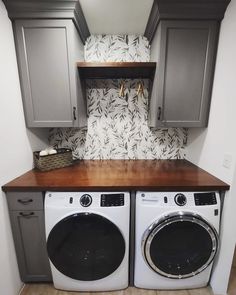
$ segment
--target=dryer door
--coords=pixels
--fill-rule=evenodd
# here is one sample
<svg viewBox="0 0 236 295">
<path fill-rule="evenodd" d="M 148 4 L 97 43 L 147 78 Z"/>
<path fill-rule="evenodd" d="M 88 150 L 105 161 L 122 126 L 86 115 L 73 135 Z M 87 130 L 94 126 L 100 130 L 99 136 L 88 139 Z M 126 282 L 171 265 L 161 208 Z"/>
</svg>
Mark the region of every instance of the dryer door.
<svg viewBox="0 0 236 295">
<path fill-rule="evenodd" d="M 120 266 L 125 254 L 125 241 L 123 236 L 118 227 L 109 220 L 99 215 L 90 213 L 80 213 L 71 215 L 63 219 L 52 228 L 47 240 L 47 247 L 49 258 L 58 271 L 71 278 L 84 281 L 91 281 L 101 279 L 113 273 Z"/>
<path fill-rule="evenodd" d="M 142 246 L 143 255 L 147 263 L 154 271 L 163 276 L 170 278 L 187 278 L 193 276 L 207 268 L 213 260 L 216 254 L 218 247 L 218 235 L 215 229 L 205 220 L 198 215 L 184 212 L 176 212 L 152 224 L 143 235 Z"/>
</svg>

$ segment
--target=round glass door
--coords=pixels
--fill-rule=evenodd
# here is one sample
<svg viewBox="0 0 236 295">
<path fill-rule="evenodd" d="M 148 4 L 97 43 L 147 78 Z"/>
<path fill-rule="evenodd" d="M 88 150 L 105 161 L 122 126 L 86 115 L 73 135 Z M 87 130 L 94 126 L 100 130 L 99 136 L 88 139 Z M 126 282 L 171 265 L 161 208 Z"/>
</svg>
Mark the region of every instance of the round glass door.
<svg viewBox="0 0 236 295">
<path fill-rule="evenodd" d="M 84 281 L 91 281 L 101 279 L 111 274 L 120 266 L 125 254 L 125 241 L 118 227 L 109 220 L 99 215 L 90 213 L 82 213 L 68 216 L 55 225 L 48 236 L 47 247 L 49 257 L 54 266 L 63 274 L 71 278 Z"/>
<path fill-rule="evenodd" d="M 202 271 L 211 263 L 214 258 L 218 248 L 218 235 L 215 229 L 206 221 L 197 215 L 179 212 L 172 214 L 168 217 L 150 226 L 146 233 L 145 231 L 142 248 L 145 259 L 149 266 L 156 272 L 166 277 L 173 278 L 185 278 L 193 276 Z"/>
</svg>

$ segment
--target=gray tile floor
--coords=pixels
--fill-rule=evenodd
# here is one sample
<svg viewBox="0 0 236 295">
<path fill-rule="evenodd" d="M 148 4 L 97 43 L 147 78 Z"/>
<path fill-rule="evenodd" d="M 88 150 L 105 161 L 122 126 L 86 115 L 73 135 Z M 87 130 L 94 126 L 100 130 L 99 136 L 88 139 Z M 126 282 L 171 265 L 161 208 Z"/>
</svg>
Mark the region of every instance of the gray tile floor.
<svg viewBox="0 0 236 295">
<path fill-rule="evenodd" d="M 210 287 L 202 288 L 198 289 L 184 290 L 165 291 L 151 290 L 147 290 L 130 287 L 124 290 L 111 292 L 69 292 L 57 290 L 54 288 L 52 284 L 26 284 L 22 291 L 20 295 L 109 295 L 165 295 L 213 295 Z M 228 295 L 236 295 L 236 267 L 232 267 L 231 275 L 228 290 Z"/>
<path fill-rule="evenodd" d="M 132 287 L 130 287 L 124 290 L 119 291 L 107 292 L 70 292 L 62 291 L 54 289 L 53 285 L 51 284 L 27 284 L 21 293 L 21 295 L 109 295 L 163 295 L 212 295 L 212 290 L 208 287 L 206 288 L 187 290 L 165 291 L 151 290 L 140 289 Z"/>
</svg>

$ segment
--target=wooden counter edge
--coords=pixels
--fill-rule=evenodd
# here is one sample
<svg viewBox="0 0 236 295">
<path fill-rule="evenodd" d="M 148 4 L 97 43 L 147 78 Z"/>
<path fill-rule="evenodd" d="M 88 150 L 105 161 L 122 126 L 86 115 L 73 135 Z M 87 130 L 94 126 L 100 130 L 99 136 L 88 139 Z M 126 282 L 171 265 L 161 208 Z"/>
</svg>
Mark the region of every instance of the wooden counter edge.
<svg viewBox="0 0 236 295">
<path fill-rule="evenodd" d="M 31 186 L 25 185 L 15 185 L 14 181 L 20 178 L 26 174 L 31 172 L 38 171 L 33 169 L 28 171 L 2 186 L 2 190 L 5 192 L 12 191 L 17 191 L 21 192 L 28 191 L 86 191 L 139 191 L 137 190 L 144 191 L 190 191 L 204 191 L 209 190 L 226 191 L 230 189 L 230 185 L 229 185 L 213 175 L 189 161 L 184 159 L 185 160 L 180 160 L 186 163 L 186 166 L 191 166 L 196 168 L 196 170 L 200 171 L 209 175 L 215 179 L 218 183 L 206 185 L 182 185 L 152 185 L 138 186 L 140 185 L 110 186 L 107 185 L 103 186 L 102 185 L 96 186 L 87 186 L 81 185 L 75 186 L 71 185 L 61 186 L 53 185 L 55 186 L 45 186 L 35 185 Z M 82 160 L 81 163 L 90 161 L 94 160 Z M 122 160 L 125 161 L 141 161 L 139 160 Z M 142 160 L 145 161 L 159 161 L 157 160 Z M 123 161 L 121 160 L 110 160 L 113 161 Z M 99 160 L 102 161 L 110 161 L 108 160 Z M 175 161 L 174 159 L 170 161 Z M 41 173 L 45 173 L 40 171 L 39 171 Z"/>
</svg>

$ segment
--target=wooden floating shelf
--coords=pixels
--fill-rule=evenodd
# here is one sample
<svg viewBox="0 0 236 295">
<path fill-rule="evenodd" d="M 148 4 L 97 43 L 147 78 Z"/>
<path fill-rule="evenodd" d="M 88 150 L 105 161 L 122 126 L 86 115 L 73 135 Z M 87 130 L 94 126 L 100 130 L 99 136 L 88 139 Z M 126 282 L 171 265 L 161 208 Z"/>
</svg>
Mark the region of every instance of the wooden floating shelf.
<svg viewBox="0 0 236 295">
<path fill-rule="evenodd" d="M 155 74 L 156 66 L 156 62 L 103 62 L 99 63 L 89 62 L 78 62 L 77 65 L 81 80 L 82 79 L 117 79 L 121 78 L 138 79 L 149 79 L 153 80 Z"/>
</svg>

